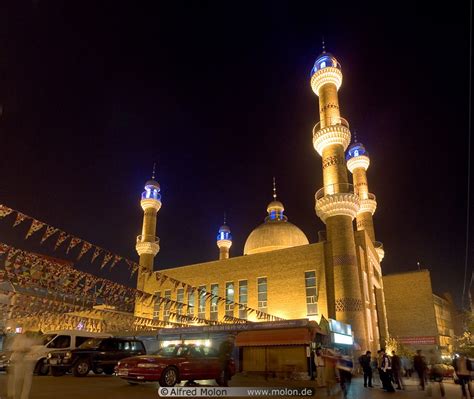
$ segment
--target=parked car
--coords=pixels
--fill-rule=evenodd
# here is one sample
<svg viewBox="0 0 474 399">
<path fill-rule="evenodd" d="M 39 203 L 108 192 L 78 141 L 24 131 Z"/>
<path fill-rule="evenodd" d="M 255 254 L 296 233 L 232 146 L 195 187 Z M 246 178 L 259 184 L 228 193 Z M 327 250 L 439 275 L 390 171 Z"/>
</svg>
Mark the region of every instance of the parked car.
<svg viewBox="0 0 474 399">
<path fill-rule="evenodd" d="M 49 365 L 47 361 L 47 354 L 54 349 L 71 350 L 76 348 L 90 338 L 102 338 L 111 337 L 111 334 L 92 333 L 92 332 L 72 330 L 62 330 L 60 331 L 51 331 L 40 336 L 40 342 L 38 345 L 34 345 L 31 349 L 36 362 L 34 372 L 39 375 L 47 375 L 49 372 Z M 8 369 L 10 363 L 11 351 L 6 351 L 0 354 L 0 370 L 5 371 Z M 13 335 L 10 339 L 14 339 Z"/>
<path fill-rule="evenodd" d="M 429 377 L 431 380 L 439 382 L 443 380 L 443 378 L 453 378 L 454 376 L 454 367 L 450 365 L 443 364 L 439 363 L 441 364 L 436 364 L 430 367 L 429 370 Z"/>
<path fill-rule="evenodd" d="M 116 365 L 118 361 L 124 358 L 136 355 L 145 355 L 146 351 L 142 341 L 134 339 L 118 338 L 92 338 L 87 340 L 76 349 L 69 351 L 53 351 L 48 354 L 48 362 L 53 376 L 61 376 L 70 370 L 77 377 L 84 377 L 92 370 L 98 374 L 103 372 L 109 375 L 113 374 Z"/>
<path fill-rule="evenodd" d="M 161 349 L 154 355 L 140 356 L 127 358 L 120 361 L 117 366 L 117 375 L 128 382 L 133 385 L 139 382 L 155 381 L 159 381 L 161 386 L 170 387 L 184 380 L 190 381 L 208 379 L 215 379 L 219 385 L 223 385 L 218 352 L 215 348 L 191 345 L 171 345 Z M 231 359 L 226 370 L 229 380 L 235 373 L 235 364 L 233 359 Z"/>
</svg>

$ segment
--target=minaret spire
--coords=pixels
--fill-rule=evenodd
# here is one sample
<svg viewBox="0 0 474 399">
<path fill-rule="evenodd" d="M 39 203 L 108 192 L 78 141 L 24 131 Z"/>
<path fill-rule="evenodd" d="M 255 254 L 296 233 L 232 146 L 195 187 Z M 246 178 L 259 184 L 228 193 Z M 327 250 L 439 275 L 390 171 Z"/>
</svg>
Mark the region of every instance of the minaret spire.
<svg viewBox="0 0 474 399">
<path fill-rule="evenodd" d="M 273 198 L 275 202 L 277 198 L 276 189 L 276 180 L 274 176 L 273 178 Z"/>
<path fill-rule="evenodd" d="M 156 179 L 155 178 L 156 164 L 156 163 L 155 161 L 153 164 L 152 180 Z"/>
<path fill-rule="evenodd" d="M 322 53 L 326 53 L 325 44 L 324 36 L 322 36 Z"/>
</svg>

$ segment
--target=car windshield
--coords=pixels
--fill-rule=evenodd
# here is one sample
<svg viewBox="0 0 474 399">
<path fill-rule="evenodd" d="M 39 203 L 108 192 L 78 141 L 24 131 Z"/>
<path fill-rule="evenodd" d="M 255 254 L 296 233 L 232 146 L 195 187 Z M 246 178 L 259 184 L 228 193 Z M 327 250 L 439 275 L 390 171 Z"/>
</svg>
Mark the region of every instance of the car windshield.
<svg viewBox="0 0 474 399">
<path fill-rule="evenodd" d="M 155 354 L 164 357 L 175 357 L 177 352 L 178 346 L 172 345 L 165 347 L 159 349 Z"/>
<path fill-rule="evenodd" d="M 87 349 L 98 348 L 103 339 L 95 338 L 91 338 L 89 339 L 88 339 L 84 342 L 77 348 L 81 349 Z"/>
<path fill-rule="evenodd" d="M 47 345 L 51 340 L 57 336 L 57 334 L 45 334 L 41 336 L 41 345 Z"/>
</svg>

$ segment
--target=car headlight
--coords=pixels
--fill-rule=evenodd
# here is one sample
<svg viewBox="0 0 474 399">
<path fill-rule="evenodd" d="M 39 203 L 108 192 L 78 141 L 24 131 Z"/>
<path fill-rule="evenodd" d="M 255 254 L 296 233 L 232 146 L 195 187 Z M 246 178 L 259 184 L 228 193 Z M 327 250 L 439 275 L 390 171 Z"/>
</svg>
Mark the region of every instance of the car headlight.
<svg viewBox="0 0 474 399">
<path fill-rule="evenodd" d="M 48 359 L 51 359 L 52 357 L 52 353 L 48 353 L 47 356 Z"/>
<path fill-rule="evenodd" d="M 163 366 L 159 364 L 149 363 L 139 363 L 138 362 L 137 367 L 142 368 L 158 368 Z"/>
<path fill-rule="evenodd" d="M 120 360 L 117 364 L 117 366 L 120 366 L 121 364 Z"/>
<path fill-rule="evenodd" d="M 67 351 L 64 356 L 65 359 L 68 359 L 72 357 L 72 352 L 68 351 Z"/>
</svg>

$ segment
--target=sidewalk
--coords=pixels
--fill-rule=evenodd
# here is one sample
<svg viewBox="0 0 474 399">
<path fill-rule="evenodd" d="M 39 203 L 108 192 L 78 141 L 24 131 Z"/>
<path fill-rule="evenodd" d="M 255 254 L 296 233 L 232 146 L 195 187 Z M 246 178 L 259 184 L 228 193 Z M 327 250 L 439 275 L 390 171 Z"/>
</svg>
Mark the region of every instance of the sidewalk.
<svg viewBox="0 0 474 399">
<path fill-rule="evenodd" d="M 418 380 L 414 378 L 404 380 L 405 390 L 397 390 L 393 393 L 385 392 L 381 387 L 380 383 L 374 383 L 374 388 L 363 388 L 363 380 L 361 377 L 355 377 L 352 382 L 348 397 L 348 399 L 379 399 L 391 397 L 396 398 L 424 399 L 428 397 L 435 398 L 441 398 L 439 383 L 434 383 L 428 384 L 425 391 L 420 390 L 418 384 Z M 270 378 L 266 379 L 262 376 L 237 374 L 232 379 L 229 385 L 236 387 L 312 387 L 316 388 L 316 381 L 304 380 L 297 380 L 277 378 Z M 446 392 L 445 399 L 461 398 L 460 385 L 455 385 L 452 380 L 445 380 L 443 384 Z M 316 398 L 325 398 L 338 399 L 342 398 L 342 394 L 338 385 L 336 390 L 332 395 L 328 396 L 326 388 L 317 388 L 316 393 Z M 431 397 L 429 394 L 431 389 Z"/>
</svg>

